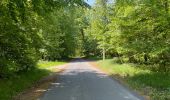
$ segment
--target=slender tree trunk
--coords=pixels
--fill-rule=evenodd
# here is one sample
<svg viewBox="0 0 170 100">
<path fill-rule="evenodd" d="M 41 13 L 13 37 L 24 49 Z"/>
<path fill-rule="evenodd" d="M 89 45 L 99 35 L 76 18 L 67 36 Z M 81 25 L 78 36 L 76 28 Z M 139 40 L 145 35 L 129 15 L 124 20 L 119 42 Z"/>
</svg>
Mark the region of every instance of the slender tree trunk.
<svg viewBox="0 0 170 100">
<path fill-rule="evenodd" d="M 106 53 L 105 46 L 105 40 L 103 35 L 103 51 L 102 49 L 103 53 L 103 62 L 105 59 L 105 51 Z"/>
<path fill-rule="evenodd" d="M 105 59 L 105 47 L 103 45 L 103 62 Z"/>
<path fill-rule="evenodd" d="M 144 57 L 144 62 L 147 63 L 148 61 L 148 56 L 145 52 Z"/>
</svg>

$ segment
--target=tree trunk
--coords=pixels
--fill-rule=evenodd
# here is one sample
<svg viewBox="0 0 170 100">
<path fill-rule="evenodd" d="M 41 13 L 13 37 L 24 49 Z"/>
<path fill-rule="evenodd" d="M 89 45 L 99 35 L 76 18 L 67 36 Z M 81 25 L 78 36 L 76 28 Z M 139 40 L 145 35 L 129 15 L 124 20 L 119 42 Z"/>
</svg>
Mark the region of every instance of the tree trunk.
<svg viewBox="0 0 170 100">
<path fill-rule="evenodd" d="M 105 59 L 105 47 L 103 45 L 103 62 Z"/>
</svg>

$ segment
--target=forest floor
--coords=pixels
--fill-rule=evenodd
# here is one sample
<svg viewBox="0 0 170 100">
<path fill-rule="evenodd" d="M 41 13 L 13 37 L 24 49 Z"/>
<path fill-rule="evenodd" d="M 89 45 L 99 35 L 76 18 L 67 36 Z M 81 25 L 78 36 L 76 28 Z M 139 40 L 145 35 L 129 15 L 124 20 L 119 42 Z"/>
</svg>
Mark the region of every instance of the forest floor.
<svg viewBox="0 0 170 100">
<path fill-rule="evenodd" d="M 108 59 L 104 60 L 106 61 L 93 59 L 90 63 L 106 73 L 111 77 L 112 77 L 120 82 L 125 85 L 126 85 L 134 90 L 135 90 L 140 94 L 144 96 L 149 100 L 170 100 L 170 73 L 153 72 L 148 69 L 141 67 L 138 66 L 138 65 L 127 63 L 121 64 L 116 61 L 116 59 Z"/>
<path fill-rule="evenodd" d="M 47 89 L 50 84 L 53 80 L 56 80 L 56 77 L 53 76 L 56 76 L 58 72 L 62 71 L 63 67 L 66 66 L 66 62 L 62 62 L 58 61 L 54 62 L 40 61 L 37 66 L 36 69 L 21 73 L 17 74 L 13 74 L 9 77 L 4 79 L 0 79 L 0 100 L 12 100 L 10 99 L 19 100 L 37 100 L 34 98 L 36 98 L 43 93 L 44 90 Z"/>
</svg>

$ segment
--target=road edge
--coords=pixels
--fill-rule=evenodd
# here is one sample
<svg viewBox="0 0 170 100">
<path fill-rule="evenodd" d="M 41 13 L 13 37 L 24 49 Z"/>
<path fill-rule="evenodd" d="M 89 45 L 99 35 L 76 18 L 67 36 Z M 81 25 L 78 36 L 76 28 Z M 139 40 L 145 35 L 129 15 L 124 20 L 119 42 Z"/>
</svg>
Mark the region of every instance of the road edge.
<svg viewBox="0 0 170 100">
<path fill-rule="evenodd" d="M 149 96 L 143 94 L 142 91 L 141 91 L 134 89 L 130 86 L 129 86 L 125 80 L 117 75 L 115 75 L 111 74 L 111 75 L 107 72 L 101 69 L 97 63 L 95 61 L 91 60 L 85 60 L 89 63 L 87 64 L 93 65 L 91 66 L 102 72 L 103 74 L 104 72 L 107 76 L 116 81 L 120 84 L 125 88 L 129 90 L 131 93 L 140 98 L 143 100 L 151 100 Z M 140 96 L 142 97 L 139 97 Z"/>
<path fill-rule="evenodd" d="M 49 75 L 42 78 L 36 82 L 29 88 L 15 96 L 14 96 L 12 100 L 39 100 L 38 98 L 42 96 L 47 90 L 51 85 L 51 83 L 55 82 L 57 79 L 58 74 L 64 71 L 66 67 L 67 67 L 69 63 L 65 64 L 60 66 L 64 66 L 64 67 L 59 69 L 56 71 L 49 74 Z M 56 67 L 57 69 L 57 66 Z"/>
</svg>

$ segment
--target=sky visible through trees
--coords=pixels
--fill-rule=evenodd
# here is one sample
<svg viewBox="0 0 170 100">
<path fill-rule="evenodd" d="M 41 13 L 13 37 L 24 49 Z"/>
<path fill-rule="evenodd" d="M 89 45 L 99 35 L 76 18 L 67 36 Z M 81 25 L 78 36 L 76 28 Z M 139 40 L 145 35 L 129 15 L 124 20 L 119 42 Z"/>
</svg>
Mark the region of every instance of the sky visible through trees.
<svg viewBox="0 0 170 100">
<path fill-rule="evenodd" d="M 96 0 L 85 0 L 88 4 L 93 5 L 94 5 L 95 1 Z"/>
</svg>

